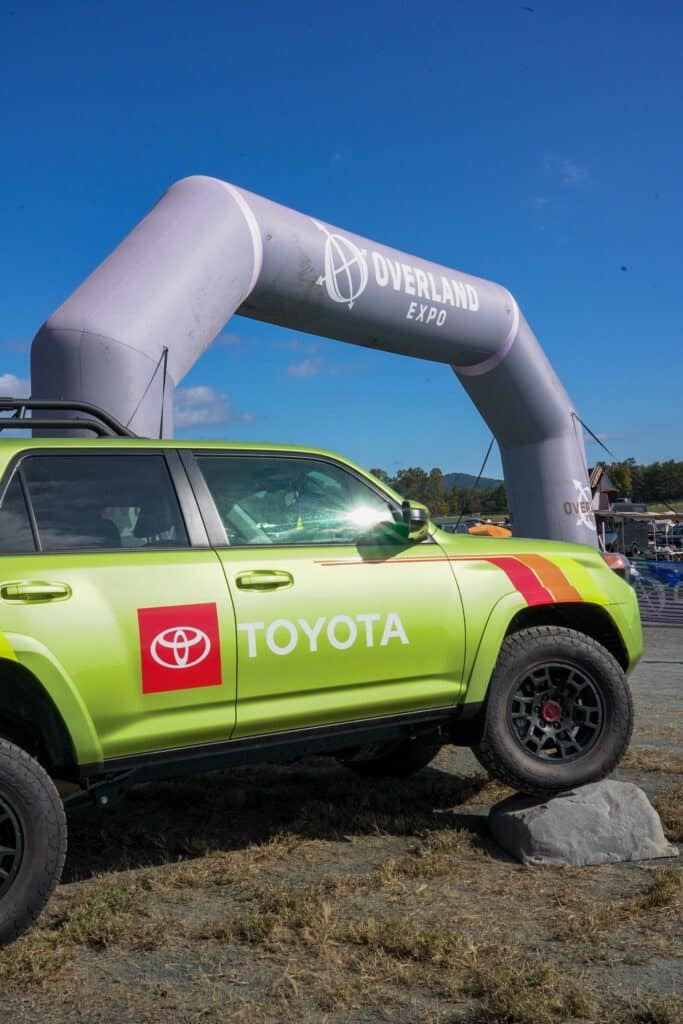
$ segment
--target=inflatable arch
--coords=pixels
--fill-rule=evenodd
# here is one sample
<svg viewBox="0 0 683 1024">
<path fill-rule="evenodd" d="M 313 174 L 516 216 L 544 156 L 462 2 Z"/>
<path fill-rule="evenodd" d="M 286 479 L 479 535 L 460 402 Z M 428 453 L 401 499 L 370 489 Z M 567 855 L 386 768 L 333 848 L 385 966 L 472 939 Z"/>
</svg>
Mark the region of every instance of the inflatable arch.
<svg viewBox="0 0 683 1024">
<path fill-rule="evenodd" d="M 152 210 L 44 324 L 33 341 L 31 355 L 32 397 L 93 401 L 144 436 L 171 435 L 174 389 L 234 313 L 372 348 L 449 364 L 497 439 L 501 451 L 507 492 L 516 534 L 596 544 L 582 433 L 568 396 L 510 293 L 502 286 L 408 255 L 329 225 L 217 179 L 195 176 L 174 183 Z M 409 410 L 396 409 L 396 423 L 410 422 Z"/>
</svg>

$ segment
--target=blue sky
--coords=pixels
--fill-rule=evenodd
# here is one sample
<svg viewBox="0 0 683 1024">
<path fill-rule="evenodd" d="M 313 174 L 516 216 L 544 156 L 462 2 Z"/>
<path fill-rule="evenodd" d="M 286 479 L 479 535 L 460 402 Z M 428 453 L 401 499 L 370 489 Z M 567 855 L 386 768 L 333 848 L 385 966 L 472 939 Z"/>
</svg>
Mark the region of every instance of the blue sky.
<svg viewBox="0 0 683 1024">
<path fill-rule="evenodd" d="M 506 285 L 513 292 L 584 419 L 620 458 L 682 458 L 683 321 L 680 315 L 683 153 L 682 6 L 674 2 L 511 2 L 359 3 L 49 3 L 0 0 L 0 228 L 0 391 L 6 393 L 28 377 L 28 345 L 41 323 L 146 212 L 166 186 L 189 173 L 213 174 L 364 235 Z M 323 445 L 389 471 L 412 464 L 476 472 L 491 435 L 448 367 L 376 352 L 235 318 L 182 384 L 178 407 L 181 434 Z M 493 457 L 486 474 L 500 469 Z M 589 462 L 599 454 L 590 442 Z"/>
</svg>

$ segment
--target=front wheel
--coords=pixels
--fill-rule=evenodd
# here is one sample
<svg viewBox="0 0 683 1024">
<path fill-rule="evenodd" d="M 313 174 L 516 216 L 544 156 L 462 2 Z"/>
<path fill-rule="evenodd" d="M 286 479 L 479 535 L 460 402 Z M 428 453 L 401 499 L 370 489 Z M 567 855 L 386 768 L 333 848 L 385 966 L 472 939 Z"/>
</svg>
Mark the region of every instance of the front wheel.
<svg viewBox="0 0 683 1024">
<path fill-rule="evenodd" d="M 491 774 L 512 787 L 530 795 L 547 796 L 602 779 L 613 771 L 627 749 L 633 726 L 632 700 L 623 671 L 612 655 L 591 637 L 565 627 L 545 626 L 523 630 L 505 638 L 490 684 L 483 735 L 473 752 L 480 762 Z"/>
<path fill-rule="evenodd" d="M 0 944 L 11 941 L 29 926 L 42 910 L 60 878 L 65 858 L 67 831 L 63 805 L 53 782 L 41 766 L 23 750 L 7 740 L 0 739 Z"/>
</svg>

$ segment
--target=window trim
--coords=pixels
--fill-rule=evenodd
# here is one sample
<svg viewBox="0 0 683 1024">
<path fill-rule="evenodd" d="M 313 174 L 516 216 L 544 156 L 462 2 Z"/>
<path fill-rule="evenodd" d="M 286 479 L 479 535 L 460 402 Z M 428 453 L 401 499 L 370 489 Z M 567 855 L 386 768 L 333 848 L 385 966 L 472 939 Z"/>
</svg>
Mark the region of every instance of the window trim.
<svg viewBox="0 0 683 1024">
<path fill-rule="evenodd" d="M 0 556 L 13 557 L 77 555 L 165 552 L 173 553 L 211 547 L 188 479 L 174 448 L 131 449 L 126 447 L 108 448 L 99 451 L 95 448 L 27 448 L 16 454 L 8 463 L 0 485 L 0 506 L 15 476 L 19 478 L 27 508 L 35 546 L 33 551 L 5 553 L 0 551 Z M 187 536 L 187 544 L 161 547 L 91 547 L 65 548 L 53 551 L 43 549 L 33 507 L 23 469 L 26 460 L 36 457 L 65 457 L 102 456 L 109 453 L 137 457 L 153 455 L 162 458 L 168 474 L 171 488 L 178 504 L 179 514 Z"/>
<path fill-rule="evenodd" d="M 212 494 L 199 464 L 197 456 L 238 457 L 259 457 L 291 459 L 300 459 L 334 466 L 366 487 L 377 496 L 385 500 L 393 513 L 401 513 L 401 508 L 392 497 L 349 465 L 337 459 L 313 453 L 264 449 L 260 450 L 228 449 L 206 449 L 198 448 L 181 450 L 181 458 L 187 469 L 201 510 L 208 512 L 204 519 L 213 548 L 220 550 L 262 550 L 271 551 L 276 548 L 301 549 L 309 547 L 334 548 L 356 546 L 359 541 L 308 541 L 304 543 L 288 542 L 270 544 L 244 543 L 230 543 Z M 433 543 L 433 539 L 429 537 L 428 542 Z"/>
</svg>

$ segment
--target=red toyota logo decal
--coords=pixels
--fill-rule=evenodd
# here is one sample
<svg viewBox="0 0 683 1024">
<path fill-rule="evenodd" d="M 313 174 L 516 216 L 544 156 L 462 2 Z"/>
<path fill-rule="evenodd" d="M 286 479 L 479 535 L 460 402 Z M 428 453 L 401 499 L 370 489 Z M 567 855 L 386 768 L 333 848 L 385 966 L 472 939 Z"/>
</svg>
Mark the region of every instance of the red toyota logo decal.
<svg viewBox="0 0 683 1024">
<path fill-rule="evenodd" d="M 138 609 L 141 655 L 142 685 L 143 694 L 199 687 L 220 685 L 222 681 L 218 622 L 216 605 L 212 603 Z"/>
</svg>

